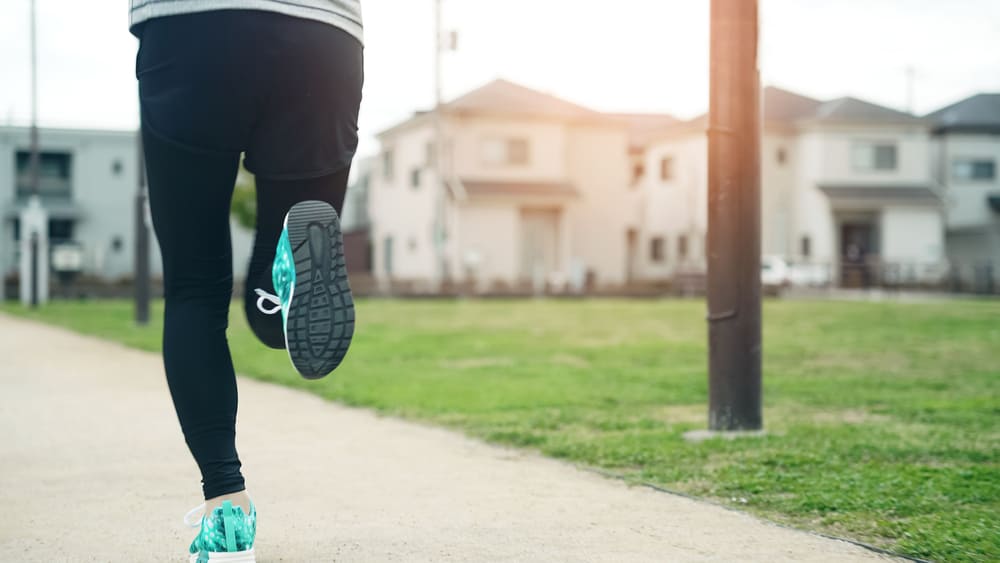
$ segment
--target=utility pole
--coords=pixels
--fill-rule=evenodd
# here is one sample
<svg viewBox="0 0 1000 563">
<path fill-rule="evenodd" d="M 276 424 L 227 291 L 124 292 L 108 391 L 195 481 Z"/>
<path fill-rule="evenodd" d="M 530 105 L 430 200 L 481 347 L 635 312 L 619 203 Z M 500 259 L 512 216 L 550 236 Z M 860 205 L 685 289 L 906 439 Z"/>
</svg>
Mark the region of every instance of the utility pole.
<svg viewBox="0 0 1000 563">
<path fill-rule="evenodd" d="M 26 207 L 21 210 L 19 217 L 21 236 L 21 257 L 19 271 L 21 302 L 33 308 L 48 301 L 48 217 L 41 203 L 40 190 L 40 156 L 38 127 L 37 64 L 36 12 L 35 1 L 31 0 L 29 30 L 30 35 L 31 109 L 29 172 L 28 170 L 30 192 Z"/>
<path fill-rule="evenodd" d="M 708 314 L 709 336 L 709 429 L 717 431 L 757 430 L 762 427 L 761 394 L 761 350 L 760 213 L 760 114 L 759 73 L 757 68 L 758 0 L 711 0 L 710 95 L 708 141 Z"/>
<path fill-rule="evenodd" d="M 134 281 L 135 323 L 143 326 L 149 324 L 150 308 L 149 230 L 146 220 L 147 196 L 145 167 L 141 125 L 137 135 L 137 190 L 135 200 L 135 255 Z"/>
<path fill-rule="evenodd" d="M 442 82 L 443 52 L 444 48 L 442 22 L 442 0 L 434 0 L 434 16 L 435 20 L 434 31 L 434 76 L 435 104 L 433 116 L 434 136 L 433 147 L 433 167 L 436 185 L 435 203 L 434 241 L 436 254 L 438 277 L 438 291 L 442 288 L 443 283 L 447 276 L 447 269 L 445 245 L 447 236 L 445 215 L 446 203 L 446 183 L 443 164 L 444 155 L 443 124 L 443 89 Z"/>
</svg>

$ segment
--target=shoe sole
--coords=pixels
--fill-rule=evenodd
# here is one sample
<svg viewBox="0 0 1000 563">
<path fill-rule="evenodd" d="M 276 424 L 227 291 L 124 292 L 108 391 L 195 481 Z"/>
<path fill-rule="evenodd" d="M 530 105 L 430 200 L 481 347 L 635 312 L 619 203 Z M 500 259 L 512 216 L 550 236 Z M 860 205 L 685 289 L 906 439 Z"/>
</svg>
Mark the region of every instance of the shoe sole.
<svg viewBox="0 0 1000 563">
<path fill-rule="evenodd" d="M 338 367 L 346 355 L 354 332 L 355 318 L 354 303 L 347 276 L 340 223 L 336 212 L 328 203 L 317 201 L 304 201 L 293 206 L 286 216 L 285 223 L 295 264 L 295 281 L 291 294 L 285 326 L 286 346 L 292 363 L 302 376 L 308 379 L 322 378 Z"/>
<path fill-rule="evenodd" d="M 230 563 L 256 563 L 254 548 L 248 550 L 237 552 L 211 552 L 207 554 L 209 562 Z M 201 557 L 200 553 L 190 554 L 189 563 L 198 563 Z"/>
</svg>

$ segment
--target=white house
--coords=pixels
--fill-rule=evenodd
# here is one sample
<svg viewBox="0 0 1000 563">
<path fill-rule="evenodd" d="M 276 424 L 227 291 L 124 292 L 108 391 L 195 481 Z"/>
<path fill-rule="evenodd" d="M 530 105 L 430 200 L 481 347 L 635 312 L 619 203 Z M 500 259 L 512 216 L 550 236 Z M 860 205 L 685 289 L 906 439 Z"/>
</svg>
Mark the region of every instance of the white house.
<svg viewBox="0 0 1000 563">
<path fill-rule="evenodd" d="M 83 250 L 82 274 L 109 281 L 131 277 L 134 270 L 135 202 L 138 174 L 138 154 L 135 131 L 117 131 L 40 128 L 39 133 L 40 157 L 40 198 L 49 216 L 48 239 L 51 246 L 73 242 Z M 30 131 L 27 127 L 0 127 L 0 273 L 5 278 L 14 277 L 18 270 L 20 230 L 19 216 L 31 191 L 29 179 Z M 252 242 L 252 234 L 233 224 L 233 237 L 235 276 L 243 278 Z M 160 259 L 155 239 L 151 239 L 151 267 L 154 277 L 161 273 Z"/>
<path fill-rule="evenodd" d="M 823 102 L 770 86 L 763 91 L 762 188 L 762 253 L 826 267 L 834 284 L 856 286 L 891 278 L 901 281 L 924 282 L 939 280 L 944 271 L 944 210 L 940 187 L 934 180 L 930 169 L 931 145 L 929 124 L 915 116 L 849 97 Z M 639 278 L 653 279 L 690 271 L 704 271 L 707 222 L 707 141 L 704 116 L 668 127 L 646 145 L 644 175 L 637 180 L 642 197 L 641 236 L 646 249 L 635 266 Z"/>
<path fill-rule="evenodd" d="M 500 79 L 475 90 L 431 112 L 417 114 L 378 135 L 382 148 L 379 165 L 370 182 L 369 204 L 374 255 L 373 273 L 380 282 L 404 282 L 432 289 L 445 280 L 471 283 L 481 288 L 582 285 L 586 281 L 598 286 L 624 285 L 628 274 L 625 252 L 629 232 L 637 229 L 637 192 L 629 190 L 629 123 L 618 117 L 605 115 Z M 442 180 L 436 178 L 435 126 L 442 128 Z"/>
<path fill-rule="evenodd" d="M 947 251 L 952 266 L 963 282 L 984 290 L 1000 279 L 1000 178 L 997 174 L 997 163 L 1000 159 L 1000 93 L 982 93 L 960 101 L 925 116 L 932 123 L 935 148 L 934 171 L 935 177 L 945 188 L 947 228 Z"/>
</svg>

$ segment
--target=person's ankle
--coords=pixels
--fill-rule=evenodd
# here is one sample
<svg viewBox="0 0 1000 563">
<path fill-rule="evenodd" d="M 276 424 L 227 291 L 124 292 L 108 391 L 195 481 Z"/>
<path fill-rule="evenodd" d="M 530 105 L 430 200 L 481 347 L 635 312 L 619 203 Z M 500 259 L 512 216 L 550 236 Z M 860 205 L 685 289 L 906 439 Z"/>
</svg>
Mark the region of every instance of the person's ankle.
<svg viewBox="0 0 1000 563">
<path fill-rule="evenodd" d="M 210 515 L 218 507 L 222 506 L 223 501 L 229 500 L 234 508 L 240 506 L 243 510 L 244 514 L 249 514 L 250 510 L 250 497 L 245 489 L 237 492 L 229 493 L 205 500 L 205 514 Z"/>
</svg>

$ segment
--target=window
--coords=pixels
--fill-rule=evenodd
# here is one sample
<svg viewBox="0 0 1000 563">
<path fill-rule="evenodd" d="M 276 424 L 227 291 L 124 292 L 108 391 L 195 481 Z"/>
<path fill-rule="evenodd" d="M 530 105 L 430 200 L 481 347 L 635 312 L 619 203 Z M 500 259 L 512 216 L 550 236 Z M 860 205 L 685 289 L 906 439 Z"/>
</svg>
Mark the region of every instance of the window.
<svg viewBox="0 0 1000 563">
<path fill-rule="evenodd" d="M 802 257 L 806 259 L 810 258 L 811 252 L 811 238 L 807 235 L 803 235 L 800 240 L 800 252 Z"/>
<path fill-rule="evenodd" d="M 393 179 L 394 171 L 394 161 L 393 152 L 390 150 L 385 150 L 382 155 L 382 174 L 385 179 L 390 181 Z"/>
<path fill-rule="evenodd" d="M 645 164 L 641 160 L 634 162 L 632 170 L 632 174 L 631 185 L 635 186 L 640 182 L 645 173 Z"/>
<path fill-rule="evenodd" d="M 776 160 L 779 165 L 785 164 L 787 160 L 787 153 L 784 147 L 779 147 L 776 152 Z"/>
<path fill-rule="evenodd" d="M 44 198 L 59 199 L 69 199 L 71 195 L 71 153 L 41 152 L 39 156 L 39 195 Z M 16 156 L 16 197 L 21 198 L 26 198 L 32 194 L 33 188 L 31 184 L 31 156 L 29 151 L 17 151 Z"/>
<path fill-rule="evenodd" d="M 995 161 L 988 159 L 955 159 L 952 165 L 952 174 L 954 179 L 959 180 L 984 180 L 989 181 L 995 179 L 996 175 L 995 166 Z"/>
<path fill-rule="evenodd" d="M 411 187 L 415 189 L 420 187 L 421 179 L 421 168 L 413 168 L 410 175 L 410 183 Z"/>
<path fill-rule="evenodd" d="M 650 261 L 659 263 L 662 262 L 666 259 L 666 239 L 663 237 L 655 237 L 650 240 Z"/>
<path fill-rule="evenodd" d="M 673 158 L 671 157 L 663 157 L 660 162 L 660 174 L 661 180 L 668 181 L 673 179 L 674 172 L 673 167 L 674 169 Z"/>
<path fill-rule="evenodd" d="M 50 219 L 48 226 L 48 238 L 51 243 L 67 242 L 73 239 L 74 222 L 70 219 Z"/>
<path fill-rule="evenodd" d="M 895 144 L 887 143 L 858 142 L 852 148 L 852 163 L 855 170 L 862 171 L 889 171 L 897 169 L 897 148 Z"/>
<path fill-rule="evenodd" d="M 493 138 L 484 140 L 481 147 L 481 156 L 484 163 L 491 165 L 524 165 L 529 163 L 529 151 L 528 140 L 521 138 Z"/>
<path fill-rule="evenodd" d="M 679 258 L 683 260 L 687 258 L 688 250 L 688 240 L 687 235 L 680 235 L 678 238 L 678 254 Z"/>
</svg>

